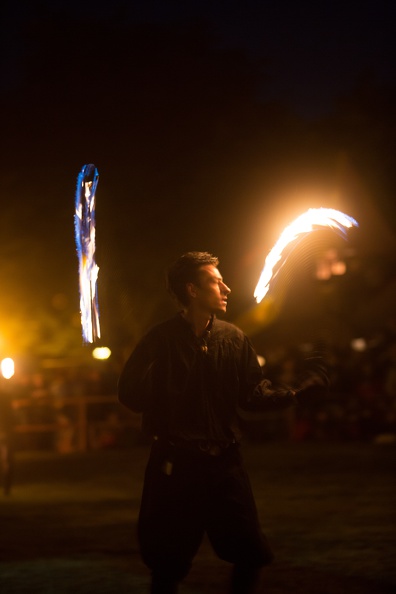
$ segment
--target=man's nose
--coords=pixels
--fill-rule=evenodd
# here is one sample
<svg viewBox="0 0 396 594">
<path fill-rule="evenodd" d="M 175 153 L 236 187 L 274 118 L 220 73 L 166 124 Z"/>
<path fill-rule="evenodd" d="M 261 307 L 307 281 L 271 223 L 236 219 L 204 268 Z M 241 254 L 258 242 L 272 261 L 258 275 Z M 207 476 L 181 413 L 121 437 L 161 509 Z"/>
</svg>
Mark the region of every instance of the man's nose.
<svg viewBox="0 0 396 594">
<path fill-rule="evenodd" d="M 231 291 L 231 289 L 224 283 L 222 283 L 222 292 L 228 295 Z"/>
</svg>

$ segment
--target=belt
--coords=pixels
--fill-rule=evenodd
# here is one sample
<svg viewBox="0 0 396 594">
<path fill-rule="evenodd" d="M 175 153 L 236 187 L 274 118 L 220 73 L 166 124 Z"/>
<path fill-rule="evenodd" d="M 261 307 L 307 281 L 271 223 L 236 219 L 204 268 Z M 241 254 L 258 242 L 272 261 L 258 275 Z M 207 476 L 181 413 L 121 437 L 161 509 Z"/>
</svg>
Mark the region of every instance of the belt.
<svg viewBox="0 0 396 594">
<path fill-rule="evenodd" d="M 215 442 L 200 440 L 197 444 L 199 450 L 205 454 L 212 456 L 219 456 L 230 447 L 231 443 L 229 442 Z"/>
<path fill-rule="evenodd" d="M 165 439 L 155 436 L 154 439 L 160 441 L 165 441 L 172 446 L 183 449 L 205 454 L 211 456 L 219 456 L 227 450 L 231 445 L 236 444 L 236 440 L 228 441 L 202 440 L 186 440 L 174 438 Z"/>
</svg>

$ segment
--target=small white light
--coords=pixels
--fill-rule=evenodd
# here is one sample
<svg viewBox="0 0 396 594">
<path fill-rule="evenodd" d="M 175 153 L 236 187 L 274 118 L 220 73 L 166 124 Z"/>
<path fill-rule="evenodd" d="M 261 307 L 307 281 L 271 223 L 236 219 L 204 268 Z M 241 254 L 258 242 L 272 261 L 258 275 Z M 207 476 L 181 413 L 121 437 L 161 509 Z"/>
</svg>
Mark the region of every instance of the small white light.
<svg viewBox="0 0 396 594">
<path fill-rule="evenodd" d="M 15 369 L 14 363 L 13 359 L 9 358 L 4 358 L 1 362 L 0 366 L 2 375 L 5 379 L 9 379 L 14 375 Z"/>
</svg>

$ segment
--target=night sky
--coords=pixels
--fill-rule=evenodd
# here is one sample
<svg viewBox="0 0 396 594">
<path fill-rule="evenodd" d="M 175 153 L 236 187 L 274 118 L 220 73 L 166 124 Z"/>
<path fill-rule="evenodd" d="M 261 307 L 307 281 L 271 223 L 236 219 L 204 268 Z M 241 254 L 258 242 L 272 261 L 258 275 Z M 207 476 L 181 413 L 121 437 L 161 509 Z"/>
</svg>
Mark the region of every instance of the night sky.
<svg viewBox="0 0 396 594">
<path fill-rule="evenodd" d="M 2 37 L 4 43 L 2 88 L 6 90 L 20 83 L 23 76 L 23 61 L 25 52 L 30 51 L 26 42 L 24 26 L 35 19 L 43 19 L 51 15 L 57 18 L 79 21 L 87 18 L 91 23 L 117 21 L 127 25 L 150 25 L 188 27 L 195 23 L 202 23 L 211 31 L 214 45 L 224 48 L 241 49 L 251 57 L 261 60 L 264 77 L 261 89 L 263 101 L 272 98 L 286 103 L 306 116 L 313 116 L 327 111 L 338 96 L 352 89 L 361 76 L 370 72 L 383 81 L 394 81 L 394 32 L 393 5 L 392 1 L 342 2 L 306 2 L 276 1 L 260 2 L 256 0 L 217 2 L 206 0 L 192 0 L 188 2 L 143 0 L 130 2 L 111 2 L 64 0 L 44 1 L 8 2 L 3 22 Z"/>
<path fill-rule="evenodd" d="M 252 295 L 265 255 L 285 225 L 309 206 L 338 207 L 362 221 L 362 235 L 374 251 L 391 249 L 395 229 L 394 186 L 395 89 L 393 60 L 394 32 L 391 2 L 340 3 L 276 2 L 82 2 L 8 2 L 1 28 L 2 52 L 2 159 L 0 168 L 2 216 L 0 222 L 0 314 L 7 339 L 11 344 L 27 327 L 29 336 L 60 336 L 65 321 L 78 313 L 77 263 L 73 235 L 74 190 L 78 172 L 84 163 L 94 163 L 101 173 L 97 194 L 97 260 L 100 267 L 99 290 L 104 339 L 133 342 L 147 326 L 172 311 L 163 286 L 163 269 L 182 252 L 192 249 L 210 250 L 220 257 L 222 274 L 233 289 L 230 319 L 252 304 Z M 71 346 L 80 329 L 75 323 L 73 337 L 64 331 L 63 345 L 52 349 L 59 354 Z M 34 340 L 18 338 L 16 349 L 26 348 Z"/>
</svg>

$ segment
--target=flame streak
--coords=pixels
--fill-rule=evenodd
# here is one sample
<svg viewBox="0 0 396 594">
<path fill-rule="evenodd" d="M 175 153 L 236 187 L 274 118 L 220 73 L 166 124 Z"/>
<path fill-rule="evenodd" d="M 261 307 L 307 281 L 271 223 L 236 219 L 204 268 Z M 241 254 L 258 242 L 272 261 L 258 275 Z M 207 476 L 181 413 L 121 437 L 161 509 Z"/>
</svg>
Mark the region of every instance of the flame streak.
<svg viewBox="0 0 396 594">
<path fill-rule="evenodd" d="M 75 201 L 75 236 L 79 266 L 80 309 L 83 339 L 85 343 L 92 343 L 96 338 L 100 338 L 100 331 L 97 286 L 97 281 L 99 269 L 95 262 L 95 194 L 99 178 L 98 172 L 94 164 L 83 165 L 78 177 Z"/>
<path fill-rule="evenodd" d="M 331 228 L 343 237 L 346 238 L 347 229 L 358 225 L 356 220 L 342 212 L 337 210 L 324 208 L 318 208 L 314 209 L 310 209 L 298 217 L 288 226 L 283 231 L 278 240 L 268 254 L 266 258 L 264 267 L 254 293 L 257 303 L 260 303 L 269 290 L 271 281 L 276 277 L 286 260 L 286 257 L 274 274 L 274 268 L 281 259 L 285 248 L 302 235 L 322 228 Z"/>
</svg>

